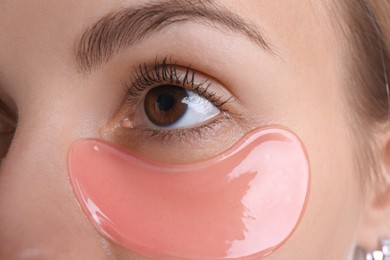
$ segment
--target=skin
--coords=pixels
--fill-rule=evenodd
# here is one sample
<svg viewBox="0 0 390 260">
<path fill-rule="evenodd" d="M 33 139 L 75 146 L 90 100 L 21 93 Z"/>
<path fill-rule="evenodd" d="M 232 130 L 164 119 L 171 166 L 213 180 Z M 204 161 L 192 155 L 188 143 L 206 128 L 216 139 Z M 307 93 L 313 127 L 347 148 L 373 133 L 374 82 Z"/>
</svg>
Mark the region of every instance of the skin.
<svg viewBox="0 0 390 260">
<path fill-rule="evenodd" d="M 130 49 L 122 51 L 111 60 L 88 75 L 80 73 L 75 62 L 74 43 L 85 29 L 108 12 L 122 7 L 135 5 L 141 1 L 97 0 L 38 1 L 2 0 L 0 4 L 0 88 L 2 100 L 18 113 L 18 124 L 14 139 L 0 170 L 0 259 L 141 259 L 137 255 L 117 246 L 98 234 L 79 207 L 69 181 L 67 169 L 67 155 L 70 145 L 76 140 L 89 137 L 105 139 L 154 158 L 169 161 L 191 161 L 201 159 L 226 149 L 250 129 L 273 124 L 283 125 L 296 133 L 306 146 L 312 169 L 311 193 L 306 212 L 299 227 L 283 247 L 266 258 L 269 259 L 344 259 L 348 259 L 357 243 L 374 248 L 378 237 L 390 230 L 384 220 L 389 214 L 389 202 L 382 199 L 379 205 L 374 203 L 386 193 L 373 195 L 374 186 L 364 193 L 355 165 L 356 158 L 347 120 L 348 114 L 343 95 L 346 84 L 343 80 L 345 71 L 339 69 L 342 37 L 329 23 L 324 4 L 308 0 L 290 1 L 222 1 L 234 12 L 249 19 L 260 26 L 277 50 L 277 55 L 271 55 L 241 35 L 190 22 L 173 26 L 153 35 Z M 197 70 L 212 77 L 220 87 L 232 93 L 238 101 L 231 103 L 231 108 L 243 115 L 244 119 L 229 123 L 228 127 L 206 135 L 200 143 L 190 139 L 187 143 L 172 141 L 178 150 L 172 151 L 168 145 L 155 139 L 138 148 L 135 133 L 121 139 L 114 128 L 127 108 L 123 104 L 125 93 L 121 84 L 138 65 L 155 59 L 156 55 L 171 56 L 183 66 L 192 65 Z M 380 141 L 384 148 L 389 139 L 381 136 Z M 195 147 L 187 144 L 198 143 Z"/>
</svg>

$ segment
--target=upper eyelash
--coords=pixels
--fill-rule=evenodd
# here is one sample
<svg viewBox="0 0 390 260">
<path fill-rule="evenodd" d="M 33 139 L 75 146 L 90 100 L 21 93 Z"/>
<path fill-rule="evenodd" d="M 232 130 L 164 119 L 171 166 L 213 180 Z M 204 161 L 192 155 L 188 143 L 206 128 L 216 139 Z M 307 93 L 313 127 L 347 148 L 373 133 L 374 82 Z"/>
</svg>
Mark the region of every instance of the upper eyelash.
<svg viewBox="0 0 390 260">
<path fill-rule="evenodd" d="M 191 69 L 191 65 L 184 67 L 185 69 L 184 76 L 182 73 L 178 73 L 178 67 L 176 63 L 173 63 L 171 59 L 168 63 L 168 57 L 165 57 L 160 64 L 156 58 L 152 69 L 148 68 L 147 64 L 139 65 L 137 72 L 131 77 L 130 84 L 124 84 L 126 90 L 130 98 L 130 101 L 134 101 L 134 99 L 142 95 L 147 88 L 164 84 L 170 84 L 182 87 L 200 95 L 208 100 L 219 109 L 225 112 L 229 110 L 224 108 L 224 105 L 232 100 L 233 96 L 226 98 L 219 97 L 216 92 L 208 90 L 212 84 L 208 79 L 196 83 L 196 70 Z"/>
</svg>

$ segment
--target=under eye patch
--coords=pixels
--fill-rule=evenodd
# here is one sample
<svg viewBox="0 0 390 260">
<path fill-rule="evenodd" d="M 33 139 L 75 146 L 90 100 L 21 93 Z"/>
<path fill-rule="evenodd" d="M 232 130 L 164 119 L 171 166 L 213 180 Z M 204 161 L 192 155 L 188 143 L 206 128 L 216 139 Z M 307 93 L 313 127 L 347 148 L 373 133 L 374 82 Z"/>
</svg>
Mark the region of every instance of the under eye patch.
<svg viewBox="0 0 390 260">
<path fill-rule="evenodd" d="M 309 162 L 303 146 L 299 139 L 291 132 L 281 128 L 260 128 L 249 133 L 228 150 L 204 161 L 188 164 L 166 164 L 157 162 L 96 139 L 82 139 L 73 144 L 69 153 L 69 170 L 71 181 L 79 202 L 83 209 L 99 232 L 116 243 L 135 253 L 154 259 L 230 259 L 239 258 L 248 259 L 257 258 L 270 253 L 281 246 L 294 231 L 303 214 L 309 192 L 310 180 Z"/>
</svg>

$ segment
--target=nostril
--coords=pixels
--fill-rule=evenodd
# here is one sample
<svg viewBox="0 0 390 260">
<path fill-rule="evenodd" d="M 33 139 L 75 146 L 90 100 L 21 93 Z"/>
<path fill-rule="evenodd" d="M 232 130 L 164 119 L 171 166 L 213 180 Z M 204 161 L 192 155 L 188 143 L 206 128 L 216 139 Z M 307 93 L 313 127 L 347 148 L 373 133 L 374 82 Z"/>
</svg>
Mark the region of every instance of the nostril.
<svg viewBox="0 0 390 260">
<path fill-rule="evenodd" d="M 17 107 L 13 105 L 7 105 L 4 101 L 0 100 L 0 164 L 2 161 L 6 156 L 13 139 L 16 130 L 18 119 L 16 109 L 12 109 L 11 107 Z"/>
</svg>

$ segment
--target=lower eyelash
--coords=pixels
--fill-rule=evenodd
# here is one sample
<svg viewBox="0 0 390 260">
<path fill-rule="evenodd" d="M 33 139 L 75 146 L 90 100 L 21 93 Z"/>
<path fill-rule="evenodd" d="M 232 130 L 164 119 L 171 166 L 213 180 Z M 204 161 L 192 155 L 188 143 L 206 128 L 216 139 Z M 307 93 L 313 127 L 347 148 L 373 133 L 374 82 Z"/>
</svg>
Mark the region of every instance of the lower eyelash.
<svg viewBox="0 0 390 260">
<path fill-rule="evenodd" d="M 148 134 L 152 138 L 158 138 L 162 142 L 170 142 L 174 139 L 178 139 L 174 141 L 180 142 L 184 140 L 188 142 L 190 140 L 197 141 L 202 140 L 208 131 L 215 131 L 215 128 L 221 126 L 228 121 L 233 121 L 234 119 L 226 113 L 222 113 L 222 115 L 210 122 L 197 127 L 179 129 L 147 128 L 140 128 L 141 132 Z"/>
</svg>

